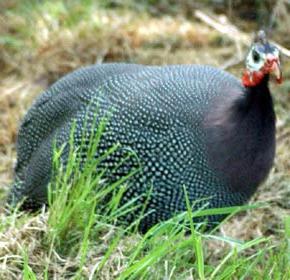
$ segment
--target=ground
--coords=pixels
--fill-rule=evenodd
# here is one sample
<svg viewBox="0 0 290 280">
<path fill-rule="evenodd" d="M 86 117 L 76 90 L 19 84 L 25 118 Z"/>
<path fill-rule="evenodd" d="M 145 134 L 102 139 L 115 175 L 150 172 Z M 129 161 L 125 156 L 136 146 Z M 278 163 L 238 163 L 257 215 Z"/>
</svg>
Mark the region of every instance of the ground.
<svg viewBox="0 0 290 280">
<path fill-rule="evenodd" d="M 147 64 L 177 64 L 200 63 L 223 67 L 239 77 L 244 67 L 243 62 L 230 64 L 237 51 L 237 45 L 232 39 L 195 18 L 194 11 L 188 12 L 187 1 L 181 1 L 184 5 L 174 5 L 169 1 L 155 1 L 150 5 L 145 3 L 136 6 L 132 0 L 126 5 L 113 5 L 114 1 L 74 1 L 59 1 L 5 1 L 0 4 L 0 81 L 0 197 L 2 204 L 0 215 L 0 279 L 67 279 L 73 276 L 80 279 L 126 279 L 130 277 L 139 279 L 231 279 L 290 279 L 290 253 L 289 248 L 290 228 L 290 91 L 290 59 L 282 56 L 282 66 L 284 82 L 281 86 L 271 85 L 277 116 L 277 148 L 275 164 L 269 178 L 259 189 L 249 204 L 264 203 L 257 209 L 248 210 L 236 215 L 222 225 L 215 238 L 194 233 L 192 237 L 195 249 L 190 252 L 190 242 L 180 243 L 178 234 L 171 235 L 167 232 L 150 241 L 137 233 L 125 234 L 121 229 L 107 226 L 96 228 L 90 233 L 90 248 L 67 253 L 52 241 L 50 231 L 57 227 L 53 222 L 53 212 L 35 215 L 7 214 L 3 205 L 13 177 L 13 166 L 16 160 L 15 145 L 19 122 L 37 95 L 60 77 L 76 68 L 97 62 L 120 61 Z M 286 21 L 289 20 L 289 4 L 283 1 L 276 1 L 273 10 L 277 18 L 272 35 L 274 40 L 289 49 L 290 45 Z M 246 21 L 232 15 L 230 20 L 248 34 L 259 26 L 256 21 Z M 202 6 L 206 13 L 217 12 Z M 76 252 L 87 252 L 84 262 L 81 254 Z M 243 53 L 248 49 L 241 43 L 241 49 Z M 176 243 L 176 249 L 171 248 L 170 242 Z M 203 247 L 198 246 L 200 238 Z"/>
</svg>

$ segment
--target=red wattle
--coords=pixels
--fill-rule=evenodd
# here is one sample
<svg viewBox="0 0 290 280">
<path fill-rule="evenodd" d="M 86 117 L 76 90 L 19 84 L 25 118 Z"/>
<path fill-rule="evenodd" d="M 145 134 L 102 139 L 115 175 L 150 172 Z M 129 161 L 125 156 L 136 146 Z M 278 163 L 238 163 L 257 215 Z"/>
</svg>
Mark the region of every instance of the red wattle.
<svg viewBox="0 0 290 280">
<path fill-rule="evenodd" d="M 278 84 L 282 84 L 283 80 L 283 77 L 281 73 L 279 78 L 276 78 L 276 81 Z"/>
<path fill-rule="evenodd" d="M 260 71 L 250 72 L 247 70 L 245 70 L 242 77 L 242 82 L 245 87 L 250 87 L 257 86 L 262 80 L 264 76 L 264 73 Z"/>
</svg>

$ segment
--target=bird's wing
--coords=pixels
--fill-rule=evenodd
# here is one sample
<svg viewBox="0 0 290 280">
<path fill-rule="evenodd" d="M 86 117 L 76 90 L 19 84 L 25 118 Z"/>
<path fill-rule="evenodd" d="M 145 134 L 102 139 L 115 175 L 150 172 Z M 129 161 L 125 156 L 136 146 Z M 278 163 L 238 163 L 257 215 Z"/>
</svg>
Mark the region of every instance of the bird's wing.
<svg viewBox="0 0 290 280">
<path fill-rule="evenodd" d="M 102 65 L 96 65 L 85 67 L 73 72 L 59 80 L 41 95 L 32 106 L 24 118 L 19 130 L 17 142 L 17 155 L 18 153 L 17 165 L 15 169 L 17 176 L 21 176 L 29 162 L 33 153 L 46 138 L 55 130 L 74 115 L 78 110 L 87 105 L 92 95 L 97 94 L 97 92 L 91 89 L 97 87 L 112 76 L 127 73 L 136 72 L 145 67 L 143 66 L 131 64 L 104 64 Z"/>
</svg>

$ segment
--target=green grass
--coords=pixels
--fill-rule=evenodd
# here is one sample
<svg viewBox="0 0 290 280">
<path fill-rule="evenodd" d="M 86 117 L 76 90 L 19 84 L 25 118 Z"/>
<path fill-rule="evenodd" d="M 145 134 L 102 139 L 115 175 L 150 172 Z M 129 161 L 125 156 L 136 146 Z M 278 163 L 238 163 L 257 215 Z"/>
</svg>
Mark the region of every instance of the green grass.
<svg viewBox="0 0 290 280">
<path fill-rule="evenodd" d="M 189 200 L 184 187 L 187 211 L 176 216 L 151 228 L 146 234 L 141 235 L 134 229 L 142 216 L 136 218 L 136 222 L 129 226 L 121 226 L 117 224 L 118 219 L 134 209 L 133 204 L 134 200 L 122 206 L 120 202 L 126 187 L 126 182 L 134 172 L 119 181 L 109 184 L 105 183 L 104 170 L 95 171 L 102 160 L 111 155 L 119 146 L 114 146 L 104 153 L 101 158 L 95 158 L 98 145 L 104 131 L 106 122 L 102 121 L 95 133 L 91 133 L 90 142 L 86 152 L 86 160 L 83 164 L 78 155 L 83 146 L 75 150 L 73 141 L 74 125 L 68 145 L 70 149 L 66 169 L 62 164 L 62 156 L 66 146 L 55 147 L 53 162 L 55 174 L 49 188 L 49 209 L 45 219 L 46 228 L 38 241 L 45 257 L 45 261 L 40 264 L 35 262 L 37 256 L 31 255 L 31 248 L 20 241 L 21 255 L 15 255 L 11 251 L 11 259 L 16 258 L 22 279 L 51 279 L 53 275 L 57 275 L 58 279 L 68 278 L 73 279 L 103 279 L 104 275 L 114 273 L 110 279 L 185 279 L 189 277 L 195 279 L 252 279 L 289 279 L 290 275 L 289 262 L 289 217 L 285 222 L 285 240 L 278 245 L 271 244 L 271 239 L 262 237 L 245 242 L 233 239 L 228 236 L 221 236 L 216 229 L 208 233 L 202 231 L 203 225 L 192 222 L 194 217 L 201 217 L 210 214 L 235 213 L 242 210 L 253 208 L 253 206 L 237 207 L 232 207 L 221 209 L 203 209 L 193 212 L 191 207 L 196 203 Z M 29 219 L 38 217 L 29 213 L 19 217 L 17 209 L 2 220 L 0 226 L 3 236 L 12 227 L 16 231 L 24 225 Z M 206 246 L 212 242 L 222 243 L 224 250 L 215 261 L 211 263 Z M 59 265 L 55 256 L 69 263 L 75 259 L 71 268 L 60 273 L 55 274 Z M 97 254 L 97 262 L 94 248 L 102 246 L 103 238 L 109 235 L 106 245 Z M 116 270 L 116 263 L 122 264 Z M 89 270 L 93 263 L 95 268 Z M 118 255 L 121 249 L 122 257 Z"/>
<path fill-rule="evenodd" d="M 2 207 L 0 215 L 0 279 L 187 279 L 290 279 L 289 147 L 289 71 L 289 60 L 282 63 L 285 81 L 282 87 L 274 89 L 278 126 L 277 158 L 274 170 L 267 182 L 258 193 L 257 201 L 267 201 L 266 203 L 232 208 L 191 210 L 192 202 L 187 200 L 187 211 L 153 227 L 143 236 L 136 229 L 142 217 L 143 208 L 131 228 L 117 221 L 129 212 L 135 210 L 134 201 L 121 207 L 120 202 L 131 174 L 117 182 L 107 183 L 104 169 L 96 172 L 95 166 L 120 147 L 114 146 L 101 158 L 92 158 L 106 124 L 101 124 L 88 151 L 88 159 L 81 171 L 78 150 L 70 150 L 68 168 L 62 168 L 61 155 L 65 147 L 56 147 L 53 161 L 54 169 L 57 173 L 50 185 L 49 210 L 38 213 L 22 213 L 14 209 L 10 214 Z M 185 10 L 180 11 L 177 3 L 171 5 L 156 18 L 146 12 L 156 11 L 155 3 L 162 9 L 162 4 L 171 1 L 100 1 L 24 0 L 20 1 L 9 1 L 9 7 L 0 11 L 4 16 L 0 27 L 6 32 L 0 32 L 0 64 L 4 66 L 1 76 L 5 82 L 0 95 L 0 114 L 7 112 L 3 117 L 3 135 L 12 134 L 7 144 L 0 139 L 0 152 L 3 159 L 15 157 L 15 131 L 8 125 L 17 121 L 11 118 L 23 113 L 23 100 L 29 105 L 32 100 L 17 98 L 22 94 L 42 88 L 67 72 L 81 65 L 94 63 L 99 56 L 106 61 L 119 60 L 150 64 L 191 63 L 223 64 L 235 51 L 233 43 L 197 22 L 191 17 L 184 19 Z M 229 218 L 211 232 L 203 232 L 203 225 L 193 223 L 191 218 L 226 213 L 236 218 Z M 9 160 L 0 170 L 8 173 L 13 165 Z M 2 102 L 6 92 L 13 92 L 12 101 Z M 176 9 L 179 17 L 167 17 Z M 214 38 L 228 43 L 212 44 Z M 240 68 L 229 70 L 240 76 Z M 36 83 L 45 79 L 45 86 Z M 1 194 L 8 190 L 1 187 Z M 158 26 L 158 32 L 153 28 L 154 24 Z M 144 26 L 148 33 L 142 34 Z M 183 30 L 189 31 L 184 35 Z M 14 87 L 20 84 L 19 89 Z"/>
</svg>

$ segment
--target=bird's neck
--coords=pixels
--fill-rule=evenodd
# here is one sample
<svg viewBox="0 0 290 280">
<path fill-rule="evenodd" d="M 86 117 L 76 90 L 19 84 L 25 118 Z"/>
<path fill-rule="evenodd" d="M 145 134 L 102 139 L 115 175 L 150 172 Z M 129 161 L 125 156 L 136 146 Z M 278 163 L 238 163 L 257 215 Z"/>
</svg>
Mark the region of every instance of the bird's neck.
<svg viewBox="0 0 290 280">
<path fill-rule="evenodd" d="M 275 117 L 272 100 L 268 86 L 269 77 L 265 77 L 258 85 L 244 88 L 243 92 L 228 92 L 226 97 L 221 100 L 217 99 L 212 105 L 206 118 L 206 143 L 208 154 L 209 162 L 221 177 L 226 179 L 232 191 L 239 192 L 253 193 L 258 185 L 265 179 L 273 163 L 275 147 Z M 238 96 L 233 97 L 234 93 Z"/>
<path fill-rule="evenodd" d="M 267 74 L 262 78 L 258 84 L 253 85 L 244 87 L 244 95 L 237 99 L 232 105 L 232 109 L 236 115 L 240 115 L 241 119 L 248 116 L 247 112 L 254 111 L 257 115 L 261 116 L 261 120 L 267 118 L 272 115 L 273 111 L 273 103 L 268 84 L 269 84 L 269 75 Z"/>
<path fill-rule="evenodd" d="M 246 94 L 247 93 L 253 95 L 253 94 L 255 95 L 259 94 L 262 97 L 266 95 L 270 94 L 269 87 L 269 78 L 270 80 L 269 74 L 265 74 L 267 75 L 263 75 L 263 77 L 260 77 L 259 82 L 256 82 L 249 85 L 246 85 L 244 82 L 244 78 L 243 76 L 242 82 L 245 87 Z"/>
</svg>

